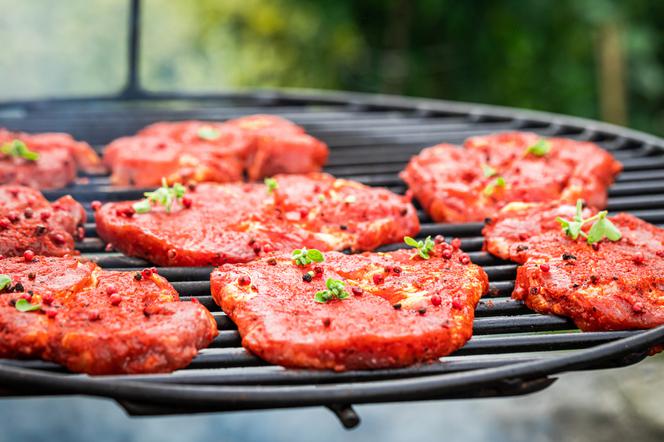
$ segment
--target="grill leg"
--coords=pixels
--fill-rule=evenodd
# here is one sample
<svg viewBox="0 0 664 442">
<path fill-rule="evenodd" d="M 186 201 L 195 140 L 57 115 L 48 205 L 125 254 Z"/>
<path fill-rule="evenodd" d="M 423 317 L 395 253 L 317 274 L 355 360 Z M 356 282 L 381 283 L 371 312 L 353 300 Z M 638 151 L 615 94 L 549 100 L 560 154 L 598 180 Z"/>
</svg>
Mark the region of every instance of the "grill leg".
<svg viewBox="0 0 664 442">
<path fill-rule="evenodd" d="M 327 406 L 336 416 L 344 427 L 344 428 L 348 429 L 352 429 L 359 425 L 360 421 L 361 421 L 359 416 L 352 407 L 351 405 L 347 404 L 343 405 L 339 404 L 332 404 Z"/>
</svg>

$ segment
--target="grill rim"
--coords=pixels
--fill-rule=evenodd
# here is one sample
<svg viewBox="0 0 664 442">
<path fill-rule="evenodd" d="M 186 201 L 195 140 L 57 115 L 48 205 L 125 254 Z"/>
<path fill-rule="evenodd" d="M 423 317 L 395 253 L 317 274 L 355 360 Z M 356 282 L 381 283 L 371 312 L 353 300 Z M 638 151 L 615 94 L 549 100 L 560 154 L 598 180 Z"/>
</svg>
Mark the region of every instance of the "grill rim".
<svg viewBox="0 0 664 442">
<path fill-rule="evenodd" d="M 528 392 L 527 383 L 566 371 L 591 368 L 602 362 L 613 361 L 625 366 L 642 359 L 653 345 L 664 343 L 664 325 L 654 329 L 636 332 L 632 335 L 569 354 L 536 361 L 511 363 L 499 367 L 398 379 L 332 384 L 249 386 L 226 385 L 222 386 L 179 384 L 131 380 L 131 374 L 120 380 L 116 377 L 91 377 L 83 375 L 61 375 L 36 369 L 15 366 L 0 362 L 0 382 L 15 391 L 22 392 L 15 385 L 25 386 L 26 394 L 84 394 L 115 398 L 121 403 L 135 401 L 142 403 L 179 408 L 183 406 L 202 407 L 206 410 L 227 410 L 323 405 L 333 408 L 340 404 L 473 397 L 491 394 L 491 386 L 501 395 L 501 388 L 509 394 L 519 394 L 519 389 L 507 389 L 507 384 L 521 383 L 523 392 Z M 130 97 L 89 97 L 65 99 L 15 101 L 0 103 L 0 111 L 23 107 L 28 121 L 30 113 L 70 104 L 75 105 L 117 101 L 126 102 L 246 100 L 270 113 L 270 105 L 277 103 L 294 106 L 339 105 L 362 111 L 413 111 L 425 118 L 438 114 L 468 118 L 474 122 L 493 121 L 497 119 L 543 125 L 549 130 L 568 129 L 578 134 L 597 134 L 638 142 L 647 151 L 664 151 L 664 139 L 627 128 L 588 119 L 545 112 L 490 105 L 388 95 L 297 89 L 278 90 L 263 89 L 210 94 L 170 93 L 143 93 Z"/>
</svg>

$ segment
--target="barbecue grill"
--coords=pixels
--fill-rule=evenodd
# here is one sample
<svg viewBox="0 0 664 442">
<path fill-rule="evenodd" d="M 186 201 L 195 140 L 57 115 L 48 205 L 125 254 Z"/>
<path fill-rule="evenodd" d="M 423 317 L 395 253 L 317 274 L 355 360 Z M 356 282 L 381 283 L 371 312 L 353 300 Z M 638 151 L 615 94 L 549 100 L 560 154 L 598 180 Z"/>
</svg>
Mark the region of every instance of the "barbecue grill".
<svg viewBox="0 0 664 442">
<path fill-rule="evenodd" d="M 640 361 L 655 347 L 664 343 L 664 326 L 647 331 L 594 332 L 580 333 L 571 321 L 559 317 L 538 315 L 510 297 L 517 265 L 497 259 L 482 251 L 481 223 L 434 224 L 418 206 L 422 229 L 420 236 L 441 234 L 448 238 L 459 236 L 472 261 L 484 267 L 491 280 L 491 291 L 477 306 L 473 338 L 459 351 L 432 364 L 396 369 L 342 372 L 285 369 L 265 363 L 242 348 L 236 327 L 210 298 L 209 268 L 159 268 L 159 273 L 170 280 L 185 300 L 194 296 L 212 311 L 221 332 L 209 348 L 202 351 L 189 367 L 170 374 L 103 376 L 72 374 L 55 364 L 39 361 L 4 360 L 0 362 L 0 393 L 7 395 L 42 395 L 81 394 L 113 398 L 133 416 L 312 406 L 328 406 L 348 429 L 360 421 L 351 404 L 519 395 L 545 389 L 563 372 L 624 366 Z M 664 140 L 646 134 L 588 120 L 545 113 L 490 106 L 388 96 L 312 91 L 257 91 L 208 95 L 155 94 L 140 89 L 136 72 L 138 52 L 138 2 L 134 0 L 130 41 L 130 70 L 127 87 L 119 96 L 76 99 L 0 103 L 0 126 L 27 131 L 65 131 L 100 148 L 115 137 L 132 134 L 150 122 L 187 119 L 222 120 L 257 113 L 277 114 L 304 126 L 309 133 L 329 143 L 331 153 L 326 172 L 404 194 L 406 187 L 397 176 L 411 156 L 422 148 L 442 141 L 459 144 L 468 136 L 508 130 L 528 130 L 547 136 L 561 136 L 596 142 L 622 162 L 625 169 L 610 190 L 609 211 L 627 211 L 661 227 L 664 222 Z M 90 202 L 141 198 L 144 189 L 111 187 L 108 176 L 83 174 L 72 187 L 44 192 L 49 201 L 69 193 L 84 204 L 91 220 Z M 76 245 L 84 257 L 94 260 L 106 269 L 137 270 L 150 263 L 105 250 L 105 244 L 97 237 L 94 223 L 87 223 L 85 239 Z M 390 245 L 379 250 L 394 250 L 402 245 Z"/>
</svg>

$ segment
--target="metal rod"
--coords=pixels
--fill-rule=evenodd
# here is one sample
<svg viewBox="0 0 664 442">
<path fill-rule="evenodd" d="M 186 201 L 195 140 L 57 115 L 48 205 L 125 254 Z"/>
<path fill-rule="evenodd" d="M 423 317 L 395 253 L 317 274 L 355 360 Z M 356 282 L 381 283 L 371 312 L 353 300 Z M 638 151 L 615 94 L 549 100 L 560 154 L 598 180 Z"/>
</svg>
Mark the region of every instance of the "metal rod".
<svg viewBox="0 0 664 442">
<path fill-rule="evenodd" d="M 127 82 L 121 95 L 125 98 L 136 98 L 142 95 L 142 90 L 140 84 L 139 71 L 140 27 L 140 12 L 141 0 L 130 0 L 129 22 L 127 74 Z"/>
</svg>

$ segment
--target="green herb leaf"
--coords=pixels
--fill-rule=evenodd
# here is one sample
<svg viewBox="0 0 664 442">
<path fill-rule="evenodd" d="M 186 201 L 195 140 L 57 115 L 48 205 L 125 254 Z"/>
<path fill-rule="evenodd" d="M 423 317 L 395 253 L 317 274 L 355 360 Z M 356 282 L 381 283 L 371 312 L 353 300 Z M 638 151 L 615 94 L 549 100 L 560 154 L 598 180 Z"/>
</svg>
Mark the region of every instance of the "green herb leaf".
<svg viewBox="0 0 664 442">
<path fill-rule="evenodd" d="M 5 274 L 0 274 L 0 290 L 3 290 L 10 286 L 12 281 L 11 277 Z"/>
<path fill-rule="evenodd" d="M 528 147 L 525 152 L 527 154 L 532 154 L 536 156 L 541 157 L 546 155 L 550 152 L 551 148 L 551 143 L 544 139 L 540 139 L 534 144 Z"/>
<path fill-rule="evenodd" d="M 23 312 L 27 312 L 39 310 L 41 308 L 41 304 L 32 304 L 28 301 L 25 299 L 21 298 L 16 301 L 15 307 L 18 311 Z"/>
<path fill-rule="evenodd" d="M 614 224 L 610 220 L 606 218 L 607 212 L 603 211 L 598 214 L 599 218 L 597 220 L 592 226 L 587 235 L 587 243 L 592 244 L 601 241 L 604 237 L 612 241 L 618 241 L 622 236 L 620 232 Z"/>
<path fill-rule="evenodd" d="M 607 211 L 600 212 L 594 216 L 584 220 L 582 215 L 583 205 L 582 200 L 578 199 L 576 206 L 576 211 L 573 222 L 559 217 L 555 218 L 560 224 L 564 233 L 569 237 L 575 241 L 580 236 L 586 238 L 588 244 L 593 244 L 599 242 L 605 238 L 611 241 L 618 241 L 622 236 L 619 230 L 607 217 Z M 587 234 L 581 229 L 586 223 L 594 222 Z"/>
<path fill-rule="evenodd" d="M 197 136 L 203 140 L 212 141 L 218 139 L 221 135 L 219 131 L 213 127 L 209 126 L 202 126 L 197 132 Z"/>
<path fill-rule="evenodd" d="M 404 237 L 404 242 L 408 245 L 412 247 L 418 247 L 418 241 L 411 237 L 407 236 Z"/>
<path fill-rule="evenodd" d="M 30 150 L 25 143 L 17 139 L 3 144 L 0 148 L 0 153 L 17 158 L 22 158 L 29 161 L 37 161 L 39 158 L 39 153 L 34 151 Z"/>
<path fill-rule="evenodd" d="M 326 303 L 331 300 L 335 298 L 341 300 L 348 298 L 351 295 L 345 290 L 345 286 L 343 282 L 329 277 L 326 281 L 327 290 L 317 292 L 314 296 L 314 301 L 321 303 Z"/>
<path fill-rule="evenodd" d="M 315 249 L 309 249 L 307 252 L 307 256 L 311 261 L 319 263 L 324 261 L 324 255 L 319 250 Z"/>
<path fill-rule="evenodd" d="M 417 248 L 419 256 L 424 259 L 430 259 L 430 253 L 433 249 L 435 245 L 434 241 L 432 240 L 431 236 L 427 236 L 423 242 L 422 240 L 418 241 L 410 237 L 404 237 L 404 242 L 408 245 L 412 247 Z"/>
<path fill-rule="evenodd" d="M 278 190 L 278 182 L 273 178 L 264 178 L 264 183 L 267 187 L 267 192 L 268 194 L 272 194 L 277 188 Z"/>
<path fill-rule="evenodd" d="M 168 185 L 165 178 L 162 178 L 162 186 L 154 191 L 152 192 L 145 192 L 144 195 L 146 198 L 133 204 L 132 206 L 137 213 L 141 214 L 150 212 L 153 205 L 160 205 L 165 207 L 166 211 L 170 212 L 176 202 L 180 202 L 186 192 L 186 187 L 179 183 L 175 183 L 172 187 Z"/>
<path fill-rule="evenodd" d="M 325 259 L 323 253 L 316 249 L 309 249 L 304 248 L 300 249 L 297 249 L 292 252 L 291 256 L 296 265 L 301 266 L 305 266 L 310 264 L 313 262 L 324 262 Z"/>
<path fill-rule="evenodd" d="M 151 206 L 150 202 L 146 199 L 144 199 L 136 203 L 134 203 L 132 207 L 134 208 L 135 212 L 141 214 L 149 212 L 151 210 Z"/>
<path fill-rule="evenodd" d="M 484 195 L 489 196 L 493 195 L 497 187 L 505 188 L 506 184 L 505 180 L 502 176 L 498 176 L 488 184 L 486 186 L 483 191 Z"/>
<path fill-rule="evenodd" d="M 482 167 L 483 175 L 488 178 L 496 175 L 497 173 L 495 169 L 488 165 L 483 164 L 481 167 Z"/>
</svg>

